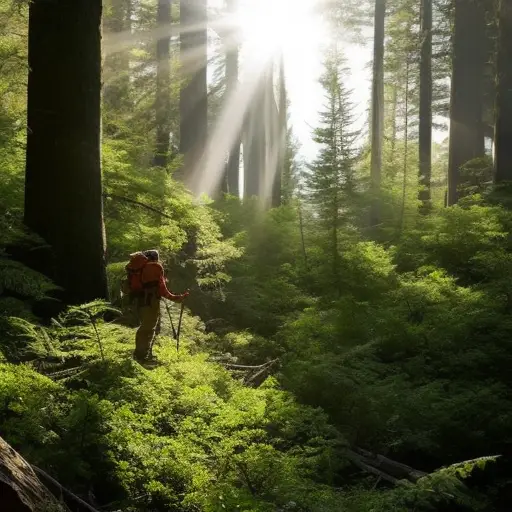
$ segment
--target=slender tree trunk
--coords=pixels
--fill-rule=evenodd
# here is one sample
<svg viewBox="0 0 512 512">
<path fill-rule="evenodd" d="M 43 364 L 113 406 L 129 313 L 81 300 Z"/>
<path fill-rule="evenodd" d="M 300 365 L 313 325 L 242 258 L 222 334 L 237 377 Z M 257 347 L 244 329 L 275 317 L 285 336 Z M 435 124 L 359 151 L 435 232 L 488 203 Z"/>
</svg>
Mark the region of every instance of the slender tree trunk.
<svg viewBox="0 0 512 512">
<path fill-rule="evenodd" d="M 460 167 L 468 161 L 475 158 L 485 156 L 482 113 L 483 95 L 483 78 L 485 63 L 485 11 L 480 1 L 455 0 L 455 18 L 453 39 L 450 129 L 448 184 L 448 206 L 456 204 L 458 199 L 457 189 Z"/>
<path fill-rule="evenodd" d="M 371 176 L 372 202 L 370 216 L 370 224 L 375 227 L 380 221 L 380 202 L 379 198 L 381 185 L 383 140 L 384 98 L 384 47 L 385 25 L 386 0 L 375 0 L 374 39 L 373 69 L 372 104 L 371 147 Z"/>
<path fill-rule="evenodd" d="M 180 0 L 180 48 L 183 77 L 184 81 L 180 93 L 180 151 L 184 156 L 184 166 L 180 174 L 185 184 L 195 193 L 199 191 L 198 186 L 197 175 L 201 171 L 198 167 L 206 146 L 208 117 L 207 111 L 207 0 Z"/>
<path fill-rule="evenodd" d="M 226 101 L 230 101 L 238 86 L 239 74 L 239 48 L 237 35 L 232 29 L 228 34 L 228 44 L 226 54 Z M 227 192 L 232 195 L 239 197 L 240 193 L 239 187 L 240 169 L 240 156 L 241 134 L 238 134 L 231 147 L 226 168 L 226 178 Z M 227 0 L 227 11 L 232 14 L 236 12 L 236 0 Z"/>
<path fill-rule="evenodd" d="M 170 85 L 170 45 L 171 15 L 171 0 L 158 0 L 157 15 L 157 24 L 159 28 L 164 27 L 168 27 L 168 32 L 165 36 L 158 39 L 156 52 L 157 62 L 156 89 L 156 99 L 155 103 L 156 119 L 156 149 L 154 157 L 154 166 L 163 168 L 167 167 L 169 157 L 170 141 L 171 94 Z"/>
<path fill-rule="evenodd" d="M 500 0 L 498 15 L 498 28 L 499 32 L 498 41 L 497 72 L 495 134 L 495 181 L 498 183 L 506 181 L 512 181 L 512 3 L 508 0 Z"/>
<path fill-rule="evenodd" d="M 251 106 L 247 112 L 243 138 L 244 164 L 244 198 L 249 198 L 253 196 L 261 197 L 264 190 L 264 180 L 266 149 L 265 146 L 265 124 L 264 120 L 265 110 L 265 96 L 266 70 L 261 76 L 257 85 Z"/>
<path fill-rule="evenodd" d="M 287 148 L 287 137 L 288 133 L 287 126 L 287 102 L 286 85 L 284 65 L 284 60 L 281 54 L 279 62 L 279 94 L 278 117 L 278 137 L 277 141 L 278 147 L 278 161 L 277 170 L 273 186 L 272 195 L 272 206 L 277 207 L 281 205 L 282 199 L 282 193 L 286 154 Z"/>
<path fill-rule="evenodd" d="M 34 0 L 29 6 L 29 39 L 28 118 L 24 223 L 52 245 L 57 264 L 48 272 L 66 291 L 66 300 L 76 303 L 107 297 L 107 287 L 105 265 L 105 239 L 102 210 L 102 193 L 100 156 L 101 46 L 101 24 L 102 0 Z"/>
<path fill-rule="evenodd" d="M 409 126 L 408 122 L 409 118 L 409 108 L 410 70 L 409 55 L 407 55 L 405 78 L 405 97 L 404 130 L 404 146 L 403 169 L 402 198 L 400 220 L 400 232 L 403 232 L 405 223 L 405 208 L 406 204 L 407 182 L 408 152 L 408 148 Z"/>
<path fill-rule="evenodd" d="M 281 178 L 279 174 L 280 168 L 279 162 L 281 151 L 280 145 L 279 124 L 279 114 L 274 92 L 274 63 L 271 59 L 266 75 L 265 90 L 264 125 L 265 127 L 265 156 L 264 183 L 265 205 L 271 207 L 280 205 L 281 191 Z"/>
<path fill-rule="evenodd" d="M 392 108 L 391 131 L 391 164 L 394 169 L 395 161 L 396 143 L 397 137 L 397 119 L 398 97 L 398 89 L 396 85 L 393 85 Z"/>
<path fill-rule="evenodd" d="M 420 70 L 420 81 L 419 130 L 419 178 L 420 185 L 419 198 L 422 203 L 421 211 L 425 213 L 430 209 L 431 197 L 432 141 L 432 0 L 422 0 L 421 7 L 421 39 Z"/>
</svg>

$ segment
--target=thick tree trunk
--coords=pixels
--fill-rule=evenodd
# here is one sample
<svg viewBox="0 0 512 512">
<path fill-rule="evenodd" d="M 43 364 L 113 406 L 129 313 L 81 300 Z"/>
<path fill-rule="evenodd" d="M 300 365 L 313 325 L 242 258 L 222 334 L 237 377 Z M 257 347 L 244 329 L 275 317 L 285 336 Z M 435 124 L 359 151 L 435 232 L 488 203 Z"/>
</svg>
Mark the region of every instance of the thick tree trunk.
<svg viewBox="0 0 512 512">
<path fill-rule="evenodd" d="M 48 242 L 53 248 L 57 263 L 54 269 L 48 269 L 49 273 L 66 291 L 66 299 L 75 303 L 107 297 L 105 262 L 105 239 L 102 210 L 102 195 L 100 151 L 101 50 L 100 46 L 101 0 L 36 0 L 30 4 L 29 19 L 28 133 L 27 140 L 25 202 L 25 223 Z"/>
<path fill-rule="evenodd" d="M 468 161 L 475 158 L 485 156 L 482 114 L 483 94 L 483 79 L 486 55 L 485 50 L 485 12 L 481 2 L 476 0 L 455 0 L 455 17 L 452 56 L 452 70 L 449 157 L 448 184 L 448 206 L 456 204 L 458 199 L 457 187 L 460 167 Z"/>
<path fill-rule="evenodd" d="M 375 0 L 374 35 L 373 72 L 371 122 L 371 180 L 372 202 L 370 214 L 370 224 L 374 226 L 380 223 L 380 216 L 379 197 L 381 184 L 383 141 L 384 103 L 384 47 L 385 25 L 386 0 Z"/>
<path fill-rule="evenodd" d="M 239 51 L 237 35 L 231 31 L 228 35 L 228 47 L 226 53 L 226 101 L 230 101 L 234 94 L 238 85 L 239 65 Z M 239 197 L 240 193 L 239 187 L 241 134 L 238 134 L 232 145 L 228 158 L 226 169 L 226 192 L 232 195 Z M 234 13 L 236 10 L 236 4 L 235 0 L 227 0 L 227 8 L 229 13 Z"/>
<path fill-rule="evenodd" d="M 420 184 L 419 199 L 423 202 L 422 211 L 426 212 L 430 209 L 431 195 L 432 140 L 432 0 L 422 0 L 421 9 L 421 26 L 420 31 L 421 39 L 420 72 L 420 81 L 419 130 L 419 180 Z"/>
<path fill-rule="evenodd" d="M 122 50 L 106 56 L 104 64 L 104 81 L 103 98 L 106 108 L 118 112 L 129 108 L 130 69 L 129 68 L 129 50 Z M 118 34 L 130 30 L 131 26 L 131 0 L 109 0 L 105 4 L 108 13 L 104 18 L 104 31 L 108 34 Z M 117 126 L 108 122 L 104 126 L 106 135 L 114 136 L 117 131 Z"/>
<path fill-rule="evenodd" d="M 180 48 L 183 76 L 184 81 L 180 94 L 180 151 L 184 156 L 184 166 L 180 174 L 184 182 L 194 193 L 198 192 L 197 174 L 200 170 L 198 166 L 206 146 L 208 117 L 207 111 L 207 0 L 180 0 L 180 24 L 181 28 L 180 37 Z"/>
<path fill-rule="evenodd" d="M 155 111 L 156 109 L 156 149 L 154 159 L 154 166 L 166 168 L 168 163 L 170 143 L 170 127 L 171 105 L 170 97 L 171 93 L 170 88 L 170 41 L 171 17 L 171 0 L 158 0 L 157 19 L 157 24 L 159 28 L 164 27 L 168 27 L 168 33 L 157 41 L 157 49 L 156 53 L 157 61 L 156 92 Z"/>
<path fill-rule="evenodd" d="M 495 181 L 498 183 L 506 181 L 512 181 L 512 3 L 508 0 L 501 0 L 499 5 L 498 18 L 498 26 L 499 30 L 498 43 L 497 71 L 495 137 Z"/>
</svg>

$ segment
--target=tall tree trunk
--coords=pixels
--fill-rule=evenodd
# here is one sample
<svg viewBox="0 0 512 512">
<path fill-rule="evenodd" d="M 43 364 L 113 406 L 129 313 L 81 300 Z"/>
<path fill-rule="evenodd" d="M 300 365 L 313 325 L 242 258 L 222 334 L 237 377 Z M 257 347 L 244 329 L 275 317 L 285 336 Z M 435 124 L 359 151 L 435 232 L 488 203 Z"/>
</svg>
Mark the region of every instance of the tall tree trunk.
<svg viewBox="0 0 512 512">
<path fill-rule="evenodd" d="M 430 209 L 431 197 L 432 141 L 432 0 L 422 0 L 421 7 L 421 25 L 420 29 L 421 37 L 420 72 L 420 79 L 419 132 L 419 180 L 420 184 L 419 199 L 423 202 L 421 210 L 426 213 Z"/>
<path fill-rule="evenodd" d="M 226 54 L 226 101 L 230 101 L 237 89 L 239 76 L 239 48 L 237 35 L 232 29 L 228 34 L 228 46 Z M 239 187 L 240 161 L 241 134 L 238 134 L 232 145 L 228 158 L 226 170 L 226 178 L 227 192 L 232 195 L 239 197 L 240 193 Z M 236 11 L 236 0 L 227 0 L 227 11 L 233 15 Z"/>
<path fill-rule="evenodd" d="M 409 126 L 409 100 L 410 78 L 410 55 L 407 55 L 405 78 L 405 91 L 404 136 L 403 174 L 402 191 L 402 197 L 400 219 L 400 232 L 403 233 L 405 222 L 405 210 L 407 186 L 407 172 L 409 151 L 408 150 Z"/>
<path fill-rule="evenodd" d="M 154 166 L 166 168 L 168 163 L 170 143 L 170 130 L 171 102 L 170 97 L 171 93 L 170 88 L 170 45 L 171 15 L 171 0 L 158 0 L 157 17 L 157 24 L 159 28 L 163 27 L 167 27 L 168 31 L 166 35 L 158 39 L 156 55 L 157 59 L 156 94 L 155 108 L 156 114 L 156 149 L 154 157 Z"/>
<path fill-rule="evenodd" d="M 180 93 L 180 151 L 184 156 L 184 166 L 181 173 L 184 183 L 191 188 L 193 193 L 198 193 L 197 175 L 200 171 L 198 166 L 206 146 L 208 117 L 207 111 L 207 0 L 180 0 L 180 48 L 183 76 L 184 81 Z"/>
<path fill-rule="evenodd" d="M 264 120 L 265 108 L 265 95 L 266 71 L 260 75 L 255 91 L 252 103 L 246 114 L 243 138 L 244 180 L 244 198 L 249 198 L 253 196 L 262 197 L 264 189 L 264 177 L 266 153 L 265 142 L 265 124 Z"/>
<path fill-rule="evenodd" d="M 498 27 L 499 31 L 498 42 L 497 71 L 495 134 L 495 182 L 512 181 L 512 5 L 510 0 L 501 0 L 499 4 L 498 19 Z"/>
<path fill-rule="evenodd" d="M 383 141 L 384 107 L 384 47 L 385 25 L 386 0 L 375 0 L 374 35 L 373 70 L 373 74 L 371 120 L 371 178 L 372 202 L 370 216 L 370 224 L 374 226 L 380 223 L 380 202 L 379 197 L 381 184 Z"/>
<path fill-rule="evenodd" d="M 287 100 L 284 61 L 282 54 L 279 61 L 279 84 L 278 129 L 277 139 L 278 147 L 278 161 L 277 170 L 272 191 L 272 206 L 277 207 L 281 205 L 282 199 L 283 180 L 285 169 L 285 162 L 288 142 L 287 115 Z"/>
<path fill-rule="evenodd" d="M 448 185 L 448 206 L 456 204 L 458 199 L 457 189 L 460 167 L 468 161 L 475 158 L 485 156 L 482 113 L 483 95 L 483 78 L 485 62 L 485 11 L 480 0 L 455 0 L 455 18 L 453 39 L 450 126 Z"/>
<path fill-rule="evenodd" d="M 395 159 L 397 135 L 397 120 L 398 98 L 398 89 L 396 85 L 393 85 L 392 104 L 392 108 L 391 131 L 391 165 L 394 170 L 395 164 Z"/>
<path fill-rule="evenodd" d="M 106 56 L 103 67 L 103 79 L 104 83 L 103 94 L 104 106 L 107 114 L 104 118 L 104 127 L 105 134 L 111 137 L 115 137 L 119 131 L 118 122 L 122 113 L 130 110 L 130 67 L 129 50 L 122 50 Z M 108 14 L 104 16 L 103 29 L 106 34 L 120 34 L 131 30 L 131 0 L 109 0 L 105 3 Z M 108 115 L 111 110 L 113 115 Z"/>
<path fill-rule="evenodd" d="M 100 157 L 101 47 L 101 24 L 102 0 L 34 0 L 29 6 L 29 44 L 28 113 L 25 200 L 25 224 L 52 245 L 57 264 L 48 272 L 66 291 L 66 300 L 76 303 L 107 297 L 107 287 L 105 265 L 105 239 L 102 209 L 102 193 Z"/>
<path fill-rule="evenodd" d="M 263 191 L 266 206 L 279 206 L 280 202 L 280 196 L 281 181 L 278 177 L 280 152 L 279 141 L 279 115 L 274 92 L 274 63 L 273 58 L 269 63 L 267 72 L 265 74 L 265 92 L 264 115 L 263 121 L 264 125 L 265 145 L 264 187 Z M 280 195 L 276 198 L 276 194 Z M 273 204 L 275 200 L 277 204 Z M 278 185 L 278 190 L 275 189 Z"/>
</svg>

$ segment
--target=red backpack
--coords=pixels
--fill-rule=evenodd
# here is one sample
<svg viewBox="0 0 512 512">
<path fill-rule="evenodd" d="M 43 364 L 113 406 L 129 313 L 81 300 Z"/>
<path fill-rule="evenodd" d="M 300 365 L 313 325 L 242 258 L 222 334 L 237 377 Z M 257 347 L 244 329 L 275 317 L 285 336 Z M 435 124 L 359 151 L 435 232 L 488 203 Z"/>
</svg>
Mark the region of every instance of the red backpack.
<svg viewBox="0 0 512 512">
<path fill-rule="evenodd" d="M 126 277 L 123 288 L 124 288 L 123 292 L 129 294 L 137 294 L 143 291 L 142 273 L 144 268 L 149 261 L 149 259 L 141 252 L 137 252 L 130 255 L 130 260 L 125 267 Z"/>
</svg>

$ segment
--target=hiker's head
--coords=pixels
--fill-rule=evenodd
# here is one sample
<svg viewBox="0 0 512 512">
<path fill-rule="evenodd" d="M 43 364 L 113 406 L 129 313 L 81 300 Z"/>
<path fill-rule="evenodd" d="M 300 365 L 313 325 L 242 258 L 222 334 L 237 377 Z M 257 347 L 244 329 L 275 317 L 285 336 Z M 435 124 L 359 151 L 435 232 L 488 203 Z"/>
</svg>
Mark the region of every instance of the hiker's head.
<svg viewBox="0 0 512 512">
<path fill-rule="evenodd" d="M 157 250 L 148 250 L 143 252 L 143 254 L 151 261 L 159 261 L 159 254 Z"/>
</svg>

